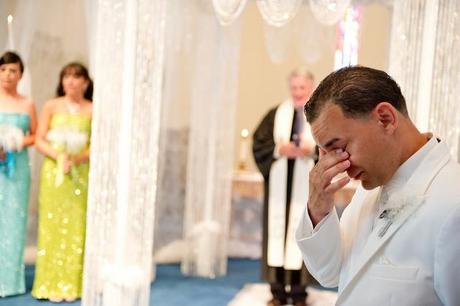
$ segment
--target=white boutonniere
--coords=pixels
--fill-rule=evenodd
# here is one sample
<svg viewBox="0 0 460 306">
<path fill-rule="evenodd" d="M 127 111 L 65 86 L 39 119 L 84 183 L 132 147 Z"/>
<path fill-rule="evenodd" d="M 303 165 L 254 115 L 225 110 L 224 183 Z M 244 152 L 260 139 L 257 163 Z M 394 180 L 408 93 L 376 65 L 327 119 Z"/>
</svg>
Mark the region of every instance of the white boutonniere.
<svg viewBox="0 0 460 306">
<path fill-rule="evenodd" d="M 385 206 L 385 209 L 379 214 L 378 218 L 385 220 L 385 224 L 379 229 L 378 235 L 380 238 L 383 237 L 390 227 L 402 214 L 406 209 L 412 205 L 413 201 L 409 200 L 406 196 L 401 196 L 399 197 L 392 197 Z"/>
</svg>

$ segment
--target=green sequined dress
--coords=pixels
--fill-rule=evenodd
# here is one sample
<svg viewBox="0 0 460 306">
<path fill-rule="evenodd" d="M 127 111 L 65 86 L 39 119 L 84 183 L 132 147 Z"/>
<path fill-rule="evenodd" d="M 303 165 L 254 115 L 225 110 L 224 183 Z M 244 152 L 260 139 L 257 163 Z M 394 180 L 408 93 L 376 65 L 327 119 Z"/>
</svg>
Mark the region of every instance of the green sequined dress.
<svg viewBox="0 0 460 306">
<path fill-rule="evenodd" d="M 73 298 L 81 296 L 86 219 L 86 213 L 88 182 L 89 163 L 83 163 L 73 167 L 68 174 L 63 175 L 59 163 L 52 159 L 45 158 L 41 172 L 39 198 L 39 218 L 38 241 L 36 269 L 32 295 L 39 299 L 47 299 L 51 297 Z M 86 134 L 88 140 L 81 152 L 88 148 L 91 128 L 91 118 L 80 114 L 57 113 L 52 116 L 50 123 L 49 131 L 56 130 L 74 130 L 81 134 Z M 62 144 L 49 140 L 54 149 L 60 152 L 67 151 Z"/>
</svg>

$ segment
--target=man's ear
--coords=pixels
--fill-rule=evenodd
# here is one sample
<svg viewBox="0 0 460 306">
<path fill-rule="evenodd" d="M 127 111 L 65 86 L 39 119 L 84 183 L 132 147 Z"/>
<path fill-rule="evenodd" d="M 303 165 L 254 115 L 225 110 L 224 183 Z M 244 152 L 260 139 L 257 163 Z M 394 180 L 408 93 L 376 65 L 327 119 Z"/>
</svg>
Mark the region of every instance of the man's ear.
<svg viewBox="0 0 460 306">
<path fill-rule="evenodd" d="M 398 126 L 399 122 L 398 111 L 390 103 L 386 102 L 380 102 L 374 109 L 372 112 L 373 116 L 378 122 L 378 123 L 384 130 L 384 132 L 390 135 L 394 133 L 394 132 Z"/>
</svg>

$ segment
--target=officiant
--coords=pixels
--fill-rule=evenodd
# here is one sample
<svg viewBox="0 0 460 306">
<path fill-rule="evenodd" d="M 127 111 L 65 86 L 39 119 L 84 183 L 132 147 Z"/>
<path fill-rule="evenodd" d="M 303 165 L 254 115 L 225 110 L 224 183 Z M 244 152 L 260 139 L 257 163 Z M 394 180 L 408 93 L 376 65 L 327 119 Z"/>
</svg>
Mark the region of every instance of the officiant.
<svg viewBox="0 0 460 306">
<path fill-rule="evenodd" d="M 264 117 L 257 128 L 253 136 L 253 152 L 255 161 L 264 178 L 263 242 L 262 263 L 262 279 L 269 282 L 273 298 L 267 305 L 283 305 L 291 302 L 297 306 L 306 305 L 306 286 L 314 280 L 303 266 L 301 254 L 296 245 L 294 237 L 294 233 L 308 199 L 308 174 L 314 163 L 315 144 L 311 135 L 310 128 L 302 111 L 314 88 L 314 75 L 305 68 L 298 68 L 290 73 L 288 80 L 290 97 L 269 111 Z"/>
</svg>

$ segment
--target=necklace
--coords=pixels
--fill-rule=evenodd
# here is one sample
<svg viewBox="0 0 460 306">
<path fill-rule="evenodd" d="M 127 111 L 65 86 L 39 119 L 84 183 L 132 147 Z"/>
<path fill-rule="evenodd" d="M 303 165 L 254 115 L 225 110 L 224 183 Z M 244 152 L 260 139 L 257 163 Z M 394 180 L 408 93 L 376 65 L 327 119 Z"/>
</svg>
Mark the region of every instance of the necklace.
<svg viewBox="0 0 460 306">
<path fill-rule="evenodd" d="M 65 102 L 66 108 L 69 113 L 73 115 L 77 114 L 80 109 L 80 104 L 78 103 L 74 103 L 67 100 Z"/>
</svg>

